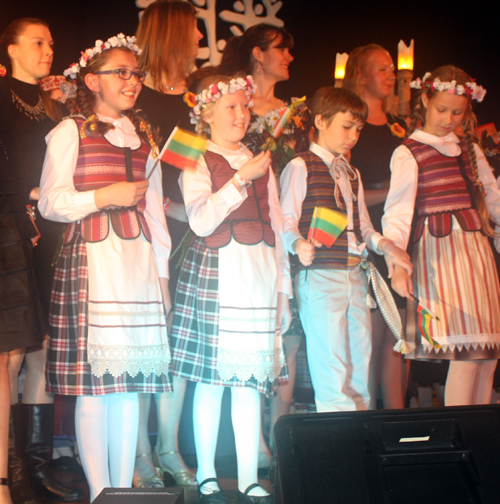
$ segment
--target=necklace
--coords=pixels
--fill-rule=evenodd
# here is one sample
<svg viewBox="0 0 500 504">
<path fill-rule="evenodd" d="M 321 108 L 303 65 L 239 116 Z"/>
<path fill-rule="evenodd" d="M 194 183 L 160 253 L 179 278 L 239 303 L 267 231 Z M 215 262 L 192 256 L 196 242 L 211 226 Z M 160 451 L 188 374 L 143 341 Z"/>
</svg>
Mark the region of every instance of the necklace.
<svg viewBox="0 0 500 504">
<path fill-rule="evenodd" d="M 29 105 L 23 100 L 11 89 L 12 101 L 15 106 L 19 111 L 23 113 L 31 120 L 35 120 L 39 122 L 44 119 L 46 115 L 43 103 L 42 97 L 39 95 L 38 103 L 34 106 Z"/>
<path fill-rule="evenodd" d="M 168 91 L 166 90 L 172 91 L 174 90 L 177 84 L 172 85 L 174 86 L 169 86 L 165 84 L 161 85 L 163 86 L 164 91 Z"/>
</svg>

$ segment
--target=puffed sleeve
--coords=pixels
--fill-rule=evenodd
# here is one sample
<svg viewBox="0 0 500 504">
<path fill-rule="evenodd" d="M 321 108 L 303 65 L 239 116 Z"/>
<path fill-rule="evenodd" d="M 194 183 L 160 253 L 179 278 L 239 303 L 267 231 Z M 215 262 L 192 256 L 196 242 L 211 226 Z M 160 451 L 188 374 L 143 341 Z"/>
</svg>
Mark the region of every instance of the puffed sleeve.
<svg viewBox="0 0 500 504">
<path fill-rule="evenodd" d="M 294 296 L 292 288 L 288 255 L 284 242 L 283 219 L 278 194 L 275 176 L 273 170 L 269 169 L 268 196 L 268 200 L 270 212 L 271 226 L 275 235 L 275 255 L 278 271 L 279 282 L 278 283 L 278 291 L 285 294 L 290 298 Z"/>
<path fill-rule="evenodd" d="M 394 242 L 401 249 L 406 250 L 410 236 L 416 197 L 418 186 L 418 165 L 410 150 L 406 146 L 402 145 L 395 150 L 391 159 L 391 174 L 390 187 L 384 210 L 384 214 L 382 221 L 383 235 Z"/>
<path fill-rule="evenodd" d="M 74 186 L 73 176 L 77 161 L 79 146 L 79 135 L 78 128 L 74 120 L 68 118 L 57 125 L 46 137 L 47 147 L 40 185 L 40 195 L 38 206 L 41 215 L 47 219 L 59 222 L 72 222 L 83 218 L 92 213 L 98 211 L 94 199 L 94 190 L 81 192 L 77 191 Z"/>
<path fill-rule="evenodd" d="M 152 239 L 152 247 L 156 261 L 158 276 L 162 278 L 169 278 L 169 271 L 168 262 L 171 251 L 171 241 L 163 208 L 163 201 L 162 178 L 161 170 L 155 169 L 149 180 L 149 185 L 146 194 L 146 202 L 145 217 L 151 231 Z M 150 153 L 146 168 L 146 173 L 150 173 L 155 161 Z"/>
</svg>

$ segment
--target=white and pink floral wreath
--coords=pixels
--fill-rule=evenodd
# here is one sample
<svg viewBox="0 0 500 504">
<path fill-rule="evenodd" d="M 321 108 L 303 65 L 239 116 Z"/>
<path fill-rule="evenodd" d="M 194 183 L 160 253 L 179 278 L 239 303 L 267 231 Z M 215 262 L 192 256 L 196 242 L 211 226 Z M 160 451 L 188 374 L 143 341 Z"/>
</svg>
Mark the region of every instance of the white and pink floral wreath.
<svg viewBox="0 0 500 504">
<path fill-rule="evenodd" d="M 122 33 L 119 34 L 110 38 L 105 42 L 101 40 L 96 40 L 94 48 L 89 48 L 81 53 L 81 57 L 78 63 L 74 63 L 67 69 L 63 72 L 64 76 L 75 79 L 80 72 L 81 68 L 85 67 L 90 59 L 106 50 L 119 47 L 123 47 L 128 49 L 135 55 L 140 55 L 142 51 L 136 44 L 136 36 L 126 36 Z"/>
<path fill-rule="evenodd" d="M 421 89 L 425 93 L 429 91 L 445 91 L 450 94 L 465 95 L 478 102 L 482 102 L 487 91 L 482 86 L 478 85 L 474 82 L 467 82 L 463 85 L 457 84 L 456 80 L 448 81 L 441 81 L 438 77 L 432 81 L 428 80 L 432 73 L 428 72 L 423 76 L 423 79 L 418 78 L 415 80 L 410 82 L 410 86 L 415 89 Z"/>
</svg>

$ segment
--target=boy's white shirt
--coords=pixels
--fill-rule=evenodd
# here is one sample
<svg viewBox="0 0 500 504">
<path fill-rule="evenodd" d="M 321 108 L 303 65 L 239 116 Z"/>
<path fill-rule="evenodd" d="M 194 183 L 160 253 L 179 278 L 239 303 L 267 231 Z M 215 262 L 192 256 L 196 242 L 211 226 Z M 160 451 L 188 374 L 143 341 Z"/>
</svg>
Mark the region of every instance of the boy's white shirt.
<svg viewBox="0 0 500 504">
<path fill-rule="evenodd" d="M 216 192 L 212 192 L 211 175 L 204 157 L 200 157 L 196 170 L 186 170 L 181 173 L 179 183 L 182 192 L 191 229 L 199 236 L 208 236 L 218 227 L 231 212 L 239 207 L 247 197 L 247 190 L 244 186 L 239 191 L 230 180 L 220 189 Z M 269 172 L 268 192 L 269 196 L 269 214 L 271 221 L 271 226 L 276 236 L 275 254 L 279 275 L 278 291 L 293 298 L 288 257 L 285 249 L 283 231 L 283 222 L 274 173 L 270 167 Z M 207 149 L 221 155 L 226 159 L 233 170 L 237 171 L 254 156 L 242 143 L 237 151 L 228 150 L 210 141 Z"/>
<path fill-rule="evenodd" d="M 307 191 L 307 168 L 304 160 L 300 157 L 296 157 L 289 162 L 283 171 L 280 178 L 281 192 L 281 206 L 283 214 L 285 246 L 290 253 L 297 253 L 291 248 L 298 238 L 306 238 L 299 232 L 299 223 L 302 212 L 302 207 Z M 348 233 L 348 250 L 350 254 L 362 255 L 366 247 L 381 255 L 378 245 L 383 236 L 374 229 L 365 204 L 363 186 L 359 172 L 356 170 L 359 182 L 358 186 L 357 203 L 359 207 L 360 228 L 364 243 L 358 245 L 354 233 Z M 348 221 L 348 229 L 353 229 L 353 200 L 350 196 L 345 180 L 342 176 L 337 182 L 346 205 Z M 332 153 L 313 142 L 310 146 L 310 150 L 324 161 L 326 165 L 330 166 L 335 157 Z"/>
</svg>

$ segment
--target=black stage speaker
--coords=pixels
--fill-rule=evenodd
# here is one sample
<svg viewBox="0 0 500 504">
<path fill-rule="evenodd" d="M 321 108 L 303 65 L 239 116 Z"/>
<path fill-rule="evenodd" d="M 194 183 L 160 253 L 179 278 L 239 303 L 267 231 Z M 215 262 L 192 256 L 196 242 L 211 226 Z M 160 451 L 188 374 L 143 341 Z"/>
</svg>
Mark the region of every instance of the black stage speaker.
<svg viewBox="0 0 500 504">
<path fill-rule="evenodd" d="M 105 488 L 92 503 L 94 504 L 185 504 L 184 491 L 181 487 L 175 487 L 173 488 Z"/>
<path fill-rule="evenodd" d="M 398 410 L 346 412 L 284 416 L 279 419 L 274 430 L 276 458 L 271 472 L 276 504 L 452 504 L 500 504 L 500 405 L 481 406 Z"/>
</svg>

